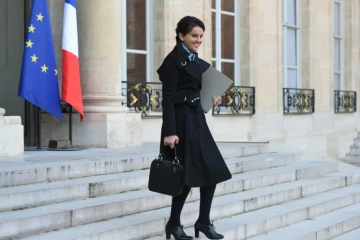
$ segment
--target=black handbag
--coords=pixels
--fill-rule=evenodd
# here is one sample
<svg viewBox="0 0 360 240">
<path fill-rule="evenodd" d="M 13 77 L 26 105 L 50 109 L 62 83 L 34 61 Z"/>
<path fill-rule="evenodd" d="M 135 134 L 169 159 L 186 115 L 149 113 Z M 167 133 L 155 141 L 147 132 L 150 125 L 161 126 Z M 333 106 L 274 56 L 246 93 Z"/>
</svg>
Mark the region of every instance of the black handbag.
<svg viewBox="0 0 360 240">
<path fill-rule="evenodd" d="M 176 153 L 176 147 L 174 147 L 175 154 L 173 159 L 167 157 L 163 152 L 163 147 L 158 157 L 159 158 L 154 159 L 151 164 L 149 178 L 148 186 L 149 190 L 155 192 L 167 195 L 174 196 L 172 197 L 178 196 L 182 193 L 183 189 L 182 181 L 183 177 L 183 167 Z"/>
</svg>

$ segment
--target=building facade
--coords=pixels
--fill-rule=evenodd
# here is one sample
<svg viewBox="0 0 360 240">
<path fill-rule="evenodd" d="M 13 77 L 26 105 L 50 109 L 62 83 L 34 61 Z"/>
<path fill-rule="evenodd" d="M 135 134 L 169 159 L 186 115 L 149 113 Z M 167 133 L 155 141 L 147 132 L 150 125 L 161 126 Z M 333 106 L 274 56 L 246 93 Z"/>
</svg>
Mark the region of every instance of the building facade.
<svg viewBox="0 0 360 240">
<path fill-rule="evenodd" d="M 234 80 L 234 85 L 223 97 L 223 105 L 206 114 L 208 123 L 216 141 L 277 141 L 304 150 L 336 158 L 345 157 L 360 127 L 358 104 L 360 55 L 360 0 L 195 0 L 77 0 L 77 9 L 79 40 L 79 53 L 85 117 L 81 124 L 77 114 L 73 114 L 73 144 L 77 146 L 94 147 L 113 147 L 139 145 L 146 141 L 159 141 L 161 122 L 161 88 L 156 71 L 167 54 L 174 47 L 176 23 L 184 16 L 193 15 L 203 20 L 206 26 L 204 39 L 199 56 Z M 0 17 L 8 21 L 0 21 L 0 106 L 6 109 L 8 115 L 20 116 L 25 127 L 25 146 L 34 136 L 33 109 L 16 96 L 20 73 L 24 34 L 31 3 L 25 0 L 0 0 Z M 41 137 L 43 146 L 51 139 L 68 139 L 68 115 L 65 111 L 62 122 L 45 113 L 41 113 Z M 58 66 L 59 80 L 61 85 L 61 52 L 63 1 L 48 0 Z"/>
</svg>

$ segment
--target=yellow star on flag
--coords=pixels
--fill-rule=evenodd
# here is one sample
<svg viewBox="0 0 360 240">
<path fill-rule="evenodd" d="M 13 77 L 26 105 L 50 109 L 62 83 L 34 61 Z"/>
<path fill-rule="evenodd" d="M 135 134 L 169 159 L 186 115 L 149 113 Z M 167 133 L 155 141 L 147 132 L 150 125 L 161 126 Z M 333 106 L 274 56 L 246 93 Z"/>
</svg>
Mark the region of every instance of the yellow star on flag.
<svg viewBox="0 0 360 240">
<path fill-rule="evenodd" d="M 28 27 L 29 31 L 29 32 L 36 33 L 34 32 L 36 28 L 32 25 Z"/>
<path fill-rule="evenodd" d="M 41 66 L 42 70 L 42 72 L 45 72 L 46 74 L 48 67 L 44 64 L 45 65 Z"/>
<path fill-rule="evenodd" d="M 42 14 L 40 12 L 37 16 L 36 14 L 37 18 L 37 21 L 42 21 L 44 17 L 45 16 L 40 15 Z"/>
<path fill-rule="evenodd" d="M 30 38 L 27 43 L 26 41 L 27 46 L 25 47 L 29 47 L 32 48 L 32 45 L 35 43 L 31 42 Z"/>
<path fill-rule="evenodd" d="M 30 62 L 37 62 L 38 57 L 34 54 L 35 55 L 31 56 L 32 61 Z"/>
<path fill-rule="evenodd" d="M 57 69 L 54 69 L 55 73 L 56 76 L 58 72 Z"/>
</svg>

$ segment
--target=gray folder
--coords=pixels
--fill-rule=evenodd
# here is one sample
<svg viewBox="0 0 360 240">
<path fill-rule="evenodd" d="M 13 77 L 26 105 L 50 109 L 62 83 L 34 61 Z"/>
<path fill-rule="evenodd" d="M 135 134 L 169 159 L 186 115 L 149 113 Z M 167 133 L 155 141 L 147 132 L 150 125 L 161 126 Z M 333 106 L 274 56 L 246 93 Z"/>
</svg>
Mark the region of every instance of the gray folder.
<svg viewBox="0 0 360 240">
<path fill-rule="evenodd" d="M 202 88 L 200 93 L 201 95 L 201 104 L 203 108 L 206 112 L 208 112 L 212 109 L 213 105 L 213 99 L 212 101 L 213 96 L 220 96 L 232 85 L 233 81 L 225 75 L 217 70 L 211 66 L 202 74 Z"/>
</svg>

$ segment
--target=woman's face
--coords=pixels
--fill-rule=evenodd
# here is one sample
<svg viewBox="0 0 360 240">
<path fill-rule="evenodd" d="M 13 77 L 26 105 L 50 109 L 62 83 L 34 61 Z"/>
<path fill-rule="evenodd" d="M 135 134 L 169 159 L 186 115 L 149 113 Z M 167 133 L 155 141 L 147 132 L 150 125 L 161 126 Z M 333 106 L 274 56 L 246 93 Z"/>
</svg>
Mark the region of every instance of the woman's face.
<svg viewBox="0 0 360 240">
<path fill-rule="evenodd" d="M 203 40 L 202 41 L 204 32 L 202 28 L 198 26 L 196 26 L 192 28 L 192 29 L 188 34 L 184 35 L 180 33 L 179 35 L 180 39 L 190 51 L 191 52 L 197 52 Z"/>
</svg>

